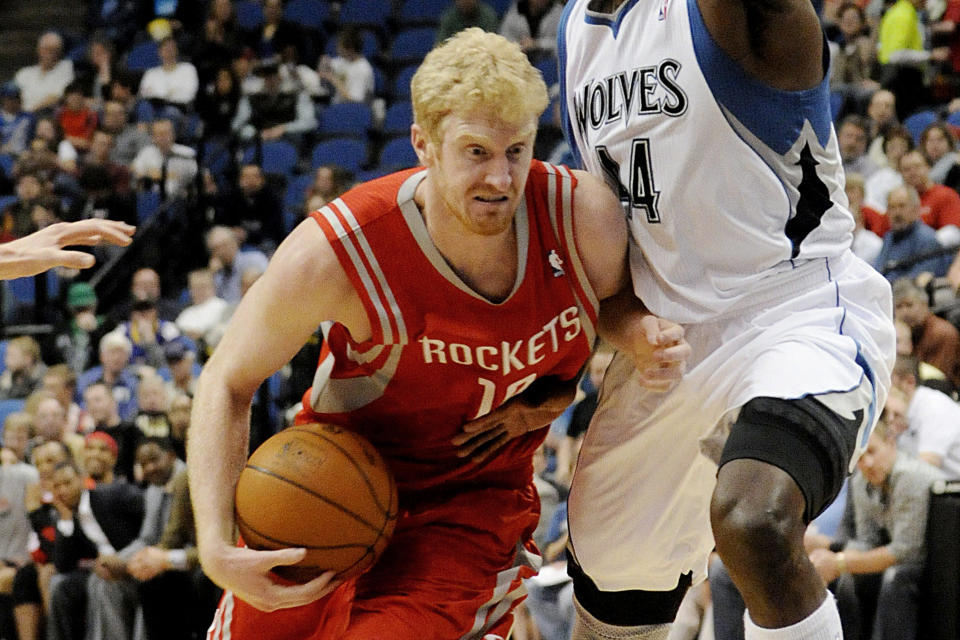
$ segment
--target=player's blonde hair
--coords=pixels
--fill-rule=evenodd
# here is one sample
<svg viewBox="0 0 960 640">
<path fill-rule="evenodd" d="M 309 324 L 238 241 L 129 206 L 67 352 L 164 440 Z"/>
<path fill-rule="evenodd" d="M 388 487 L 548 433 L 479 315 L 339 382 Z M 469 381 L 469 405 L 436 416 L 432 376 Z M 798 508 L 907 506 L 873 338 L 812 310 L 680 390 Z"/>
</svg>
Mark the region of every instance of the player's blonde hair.
<svg viewBox="0 0 960 640">
<path fill-rule="evenodd" d="M 518 45 L 499 35 L 474 27 L 460 31 L 433 49 L 426 57 L 411 80 L 411 93 L 415 121 L 433 143 L 442 141 L 441 126 L 444 118 L 452 112 L 465 113 L 484 112 L 510 123 L 522 124 L 529 119 L 537 120 L 549 104 L 548 91 L 540 73 L 530 62 Z"/>
</svg>

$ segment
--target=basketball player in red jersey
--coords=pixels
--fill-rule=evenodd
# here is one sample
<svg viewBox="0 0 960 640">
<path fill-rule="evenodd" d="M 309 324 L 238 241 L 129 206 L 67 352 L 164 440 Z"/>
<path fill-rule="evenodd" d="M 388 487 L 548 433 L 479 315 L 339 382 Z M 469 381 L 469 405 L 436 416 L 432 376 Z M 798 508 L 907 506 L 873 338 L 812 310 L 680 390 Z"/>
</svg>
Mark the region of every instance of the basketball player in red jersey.
<svg viewBox="0 0 960 640">
<path fill-rule="evenodd" d="M 458 455 L 453 441 L 465 423 L 491 413 L 513 398 L 533 402 L 544 380 L 574 381 L 589 355 L 599 328 L 621 348 L 629 349 L 654 386 L 679 379 L 688 350 L 681 327 L 646 314 L 639 306 L 599 319 L 599 304 L 627 286 L 626 230 L 618 200 L 598 178 L 531 159 L 537 121 L 548 102 L 546 86 L 518 47 L 497 35 L 470 28 L 430 52 L 411 83 L 415 118 L 410 137 L 423 167 L 392 174 L 348 192 L 306 219 L 279 247 L 266 273 L 247 294 L 199 381 L 189 445 L 190 478 L 203 569 L 226 590 L 208 638 L 478 639 L 506 638 L 512 623 L 512 609 L 523 595 L 521 579 L 535 574 L 540 560 L 530 538 L 538 519 L 538 500 L 532 481 L 532 455 L 545 436 L 544 427 L 521 434 L 479 463 Z M 379 448 L 397 478 L 401 512 L 392 542 L 378 564 L 358 579 L 338 583 L 329 572 L 304 585 L 278 585 L 270 569 L 300 561 L 305 550 L 256 551 L 234 546 L 233 490 L 246 458 L 251 396 L 264 379 L 291 358 L 320 324 L 325 328 L 324 347 L 312 388 L 306 392 L 298 421 L 334 422 L 363 434 Z M 547 425 L 550 414 L 540 424 L 511 426 L 514 432 Z"/>
</svg>

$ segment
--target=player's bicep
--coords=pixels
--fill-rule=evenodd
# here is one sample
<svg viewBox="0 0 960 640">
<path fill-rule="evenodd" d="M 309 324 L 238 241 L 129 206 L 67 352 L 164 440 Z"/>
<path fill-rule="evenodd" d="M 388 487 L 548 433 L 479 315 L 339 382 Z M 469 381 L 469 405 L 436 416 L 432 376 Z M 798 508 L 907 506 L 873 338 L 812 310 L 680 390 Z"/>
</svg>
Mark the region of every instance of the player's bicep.
<svg viewBox="0 0 960 640">
<path fill-rule="evenodd" d="M 281 243 L 264 273 L 243 297 L 223 337 L 205 369 L 212 366 L 227 384 L 238 391 L 253 391 L 264 379 L 289 361 L 316 330 L 323 320 L 339 321 L 349 326 L 356 323 L 352 309 L 352 290 L 332 248 L 316 223 L 310 218 L 303 222 Z"/>
<path fill-rule="evenodd" d="M 588 279 L 598 298 L 602 300 L 617 293 L 628 282 L 627 249 L 628 232 L 622 206 L 618 198 L 603 181 L 590 174 L 580 171 L 574 171 L 578 181 L 574 197 L 574 226 L 575 240 Z"/>
</svg>

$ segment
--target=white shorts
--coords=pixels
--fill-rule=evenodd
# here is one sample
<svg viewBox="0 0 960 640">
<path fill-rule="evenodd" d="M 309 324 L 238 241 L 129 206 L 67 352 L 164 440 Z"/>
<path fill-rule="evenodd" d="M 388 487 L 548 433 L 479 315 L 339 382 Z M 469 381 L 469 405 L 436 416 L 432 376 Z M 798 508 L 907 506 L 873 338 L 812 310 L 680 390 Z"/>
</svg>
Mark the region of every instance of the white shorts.
<svg viewBox="0 0 960 640">
<path fill-rule="evenodd" d="M 714 545 L 709 523 L 709 506 L 716 475 L 716 465 L 725 435 L 739 408 L 751 399 L 764 396 L 788 399 L 831 393 L 835 407 L 837 396 L 846 393 L 867 415 L 857 443 L 857 458 L 885 400 L 895 351 L 890 287 L 885 278 L 849 252 L 840 258 L 813 260 L 788 273 L 776 276 L 753 297 L 754 305 L 717 320 L 684 328 L 693 352 L 685 377 L 670 391 L 663 395 L 641 389 L 629 358 L 617 354 L 608 369 L 601 390 L 599 406 L 582 445 L 569 499 L 570 550 L 586 574 L 604 591 L 674 589 L 681 574 L 692 571 L 695 582 L 706 575 L 708 556 Z"/>
</svg>

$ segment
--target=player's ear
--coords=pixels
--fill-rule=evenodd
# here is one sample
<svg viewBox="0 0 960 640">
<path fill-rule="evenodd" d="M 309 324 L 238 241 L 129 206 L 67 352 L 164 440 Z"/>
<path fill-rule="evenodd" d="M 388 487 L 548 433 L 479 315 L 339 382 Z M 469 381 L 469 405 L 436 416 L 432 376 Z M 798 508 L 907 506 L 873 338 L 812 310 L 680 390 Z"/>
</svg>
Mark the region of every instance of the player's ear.
<svg viewBox="0 0 960 640">
<path fill-rule="evenodd" d="M 435 149 L 425 132 L 420 125 L 415 123 L 411 125 L 411 143 L 418 158 L 421 165 L 428 167 L 432 165 L 435 157 Z"/>
</svg>

